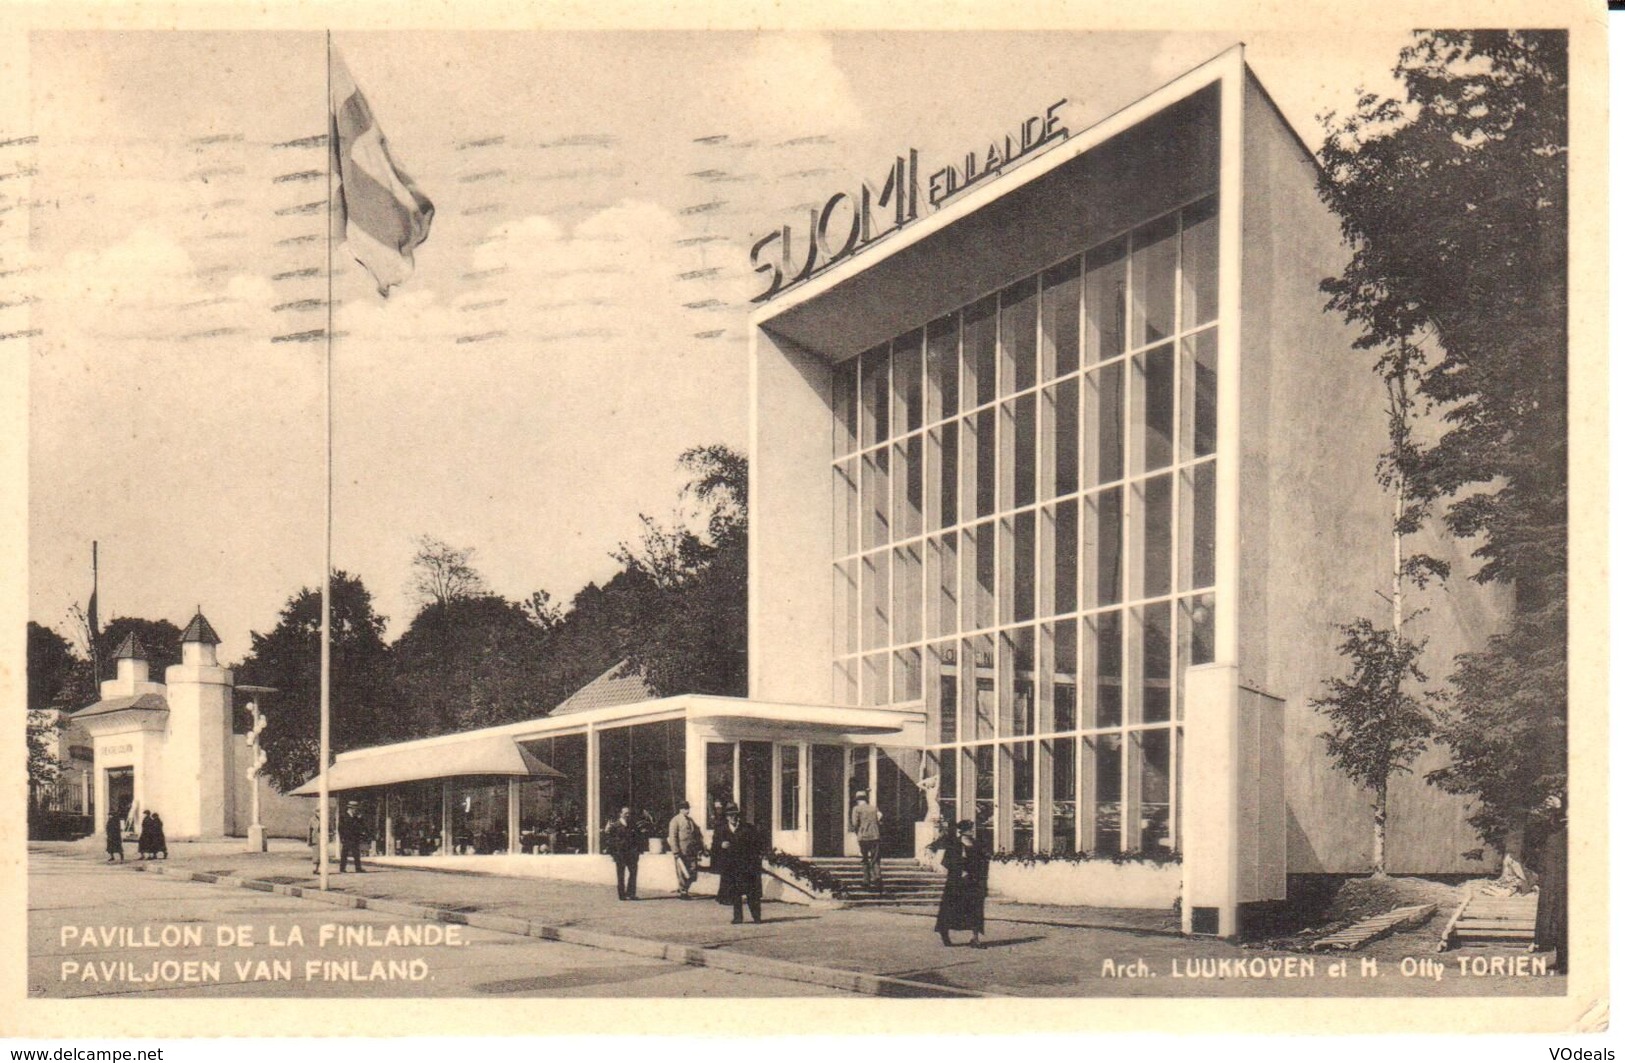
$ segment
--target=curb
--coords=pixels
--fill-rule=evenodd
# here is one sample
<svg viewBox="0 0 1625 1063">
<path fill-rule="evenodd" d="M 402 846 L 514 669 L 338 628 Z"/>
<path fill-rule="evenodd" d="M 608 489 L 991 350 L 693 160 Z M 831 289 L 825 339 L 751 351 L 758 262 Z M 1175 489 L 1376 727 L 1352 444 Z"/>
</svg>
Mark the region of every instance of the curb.
<svg viewBox="0 0 1625 1063">
<path fill-rule="evenodd" d="M 979 998 L 989 995 L 978 991 L 895 977 L 835 969 L 687 945 L 544 924 L 516 917 L 452 911 L 419 903 L 369 898 L 237 876 L 149 866 L 146 871 L 182 880 L 222 885 L 317 901 L 336 907 L 367 910 L 570 944 L 742 974 L 822 986 L 861 995 L 897 998 Z"/>
</svg>

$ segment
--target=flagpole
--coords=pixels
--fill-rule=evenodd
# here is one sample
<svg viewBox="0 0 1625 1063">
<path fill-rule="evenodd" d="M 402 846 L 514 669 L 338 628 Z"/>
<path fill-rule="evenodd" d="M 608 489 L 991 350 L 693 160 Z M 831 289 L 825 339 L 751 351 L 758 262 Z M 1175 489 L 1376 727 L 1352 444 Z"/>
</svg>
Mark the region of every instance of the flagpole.
<svg viewBox="0 0 1625 1063">
<path fill-rule="evenodd" d="M 333 502 L 332 373 L 333 349 L 333 189 L 334 125 L 332 117 L 332 59 L 331 30 L 326 33 L 326 76 L 327 98 L 323 105 L 327 123 L 327 228 L 326 241 L 327 317 L 324 368 L 324 549 L 321 588 L 320 663 L 319 815 L 318 862 L 319 870 L 319 889 L 328 890 L 329 860 L 329 780 L 331 657 L 331 591 Z"/>
<path fill-rule="evenodd" d="M 93 540 L 93 586 L 87 620 L 89 648 L 93 670 L 94 689 L 99 692 L 102 676 L 100 666 L 99 650 L 97 645 L 99 621 L 98 614 L 99 575 L 98 542 Z"/>
</svg>

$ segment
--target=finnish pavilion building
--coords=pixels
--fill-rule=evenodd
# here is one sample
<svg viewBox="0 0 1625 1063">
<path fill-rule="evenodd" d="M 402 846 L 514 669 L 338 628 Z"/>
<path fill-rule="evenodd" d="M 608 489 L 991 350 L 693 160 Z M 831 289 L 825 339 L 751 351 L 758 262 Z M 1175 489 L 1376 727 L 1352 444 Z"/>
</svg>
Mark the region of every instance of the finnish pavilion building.
<svg viewBox="0 0 1625 1063">
<path fill-rule="evenodd" d="M 1347 260 L 1336 220 L 1316 197 L 1316 164 L 1235 48 L 1085 129 L 1059 135 L 1040 118 L 1025 159 L 947 196 L 932 175 L 931 206 L 885 234 L 849 241 L 751 316 L 749 697 L 650 697 L 636 676 L 614 669 L 544 719 L 339 755 L 329 777 L 335 792 L 368 799 L 390 852 L 597 852 L 599 827 L 624 805 L 661 824 L 684 797 L 698 810 L 731 798 L 786 852 L 816 857 L 857 851 L 844 825 L 854 790 L 874 791 L 885 814 L 887 855 L 914 854 L 933 816 L 973 819 L 994 851 L 1178 858 L 1174 872 L 1187 932 L 1235 935 L 1251 905 L 1283 899 L 1291 876 L 1369 871 L 1372 845 L 1369 799 L 1326 758 L 1312 699 L 1342 670 L 1334 624 L 1386 608 L 1391 504 L 1372 477 L 1385 432 L 1382 386 L 1318 287 Z M 1391 790 L 1387 858 L 1394 873 L 1473 872 L 1465 806 L 1422 781 L 1437 751 Z M 1418 619 L 1436 669 L 1493 631 L 1498 602 L 1460 580 Z"/>
</svg>

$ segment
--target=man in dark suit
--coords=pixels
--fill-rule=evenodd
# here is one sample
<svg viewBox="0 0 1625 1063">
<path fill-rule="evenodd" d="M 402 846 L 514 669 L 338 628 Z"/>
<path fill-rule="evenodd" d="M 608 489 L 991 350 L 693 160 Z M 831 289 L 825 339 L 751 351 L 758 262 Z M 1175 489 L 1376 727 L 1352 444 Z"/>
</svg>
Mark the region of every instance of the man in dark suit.
<svg viewBox="0 0 1625 1063">
<path fill-rule="evenodd" d="M 766 850 L 765 841 L 760 831 L 750 823 L 741 822 L 740 809 L 731 803 L 725 806 L 722 825 L 714 833 L 712 843 L 713 863 L 720 877 L 717 903 L 733 907 L 733 924 L 743 923 L 743 908 L 748 905 L 754 923 L 761 923 L 761 863 Z"/>
<path fill-rule="evenodd" d="M 632 825 L 630 807 L 622 807 L 617 818 L 607 825 L 604 832 L 605 851 L 614 859 L 616 874 L 617 893 L 620 900 L 636 900 L 638 861 L 644 843 L 642 834 Z"/>
<path fill-rule="evenodd" d="M 365 827 L 357 806 L 353 801 L 346 805 L 338 826 L 341 854 L 339 872 L 345 873 L 348 861 L 354 860 L 356 873 L 364 873 L 360 857 L 361 849 L 365 836 Z"/>
</svg>

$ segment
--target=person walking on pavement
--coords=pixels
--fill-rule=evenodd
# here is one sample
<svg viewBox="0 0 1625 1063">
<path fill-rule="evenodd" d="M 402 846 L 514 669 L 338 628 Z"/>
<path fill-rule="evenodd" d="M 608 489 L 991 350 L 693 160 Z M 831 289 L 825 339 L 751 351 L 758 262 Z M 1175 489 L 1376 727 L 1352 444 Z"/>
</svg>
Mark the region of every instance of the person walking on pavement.
<svg viewBox="0 0 1625 1063">
<path fill-rule="evenodd" d="M 105 831 L 106 850 L 108 854 L 108 862 L 124 862 L 124 855 L 122 833 L 122 818 L 118 811 L 112 811 L 106 820 Z"/>
<path fill-rule="evenodd" d="M 714 833 L 712 845 L 713 865 L 720 877 L 717 903 L 732 906 L 734 924 L 743 923 L 743 908 L 748 905 L 754 923 L 761 923 L 761 864 L 765 849 L 761 833 L 751 824 L 742 822 L 739 808 L 731 802 L 724 807 L 723 822 Z"/>
<path fill-rule="evenodd" d="M 319 871 L 321 864 L 321 846 L 320 842 L 321 826 L 320 810 L 312 812 L 307 824 L 307 842 L 312 852 L 313 871 Z"/>
<path fill-rule="evenodd" d="M 153 812 L 151 821 L 152 827 L 152 838 L 150 850 L 153 859 L 157 859 L 160 852 L 166 861 L 169 855 L 167 848 L 167 842 L 164 825 L 160 814 Z"/>
<path fill-rule="evenodd" d="M 697 876 L 699 858 L 704 849 L 704 840 L 700 828 L 690 815 L 690 804 L 686 800 L 680 802 L 676 813 L 668 824 L 667 841 L 673 855 L 679 899 L 689 899 L 691 886 Z"/>
<path fill-rule="evenodd" d="M 607 825 L 604 832 L 605 849 L 615 862 L 617 894 L 620 900 L 636 900 L 637 873 L 642 839 L 632 823 L 630 807 L 622 807 L 617 818 Z"/>
<path fill-rule="evenodd" d="M 348 802 L 339 823 L 338 828 L 341 850 L 339 873 L 345 873 L 348 862 L 353 859 L 357 873 L 365 873 L 361 863 L 361 849 L 365 836 L 365 826 L 355 802 Z"/>
<path fill-rule="evenodd" d="M 859 790 L 855 795 L 856 803 L 850 813 L 850 826 L 858 841 L 862 862 L 864 883 L 866 887 L 877 890 L 882 889 L 880 861 L 880 826 L 883 814 L 867 800 L 867 792 Z"/>
<path fill-rule="evenodd" d="M 137 838 L 139 858 L 144 861 L 156 852 L 152 822 L 153 814 L 149 809 L 143 813 L 141 827 Z"/>
<path fill-rule="evenodd" d="M 952 946 L 950 930 L 968 930 L 972 932 L 971 947 L 982 948 L 981 935 L 984 929 L 984 907 L 988 882 L 989 856 L 977 841 L 974 821 L 960 820 L 956 827 L 957 836 L 941 839 L 931 847 L 941 849 L 947 877 L 936 920 L 935 928 L 944 946 Z"/>
</svg>

